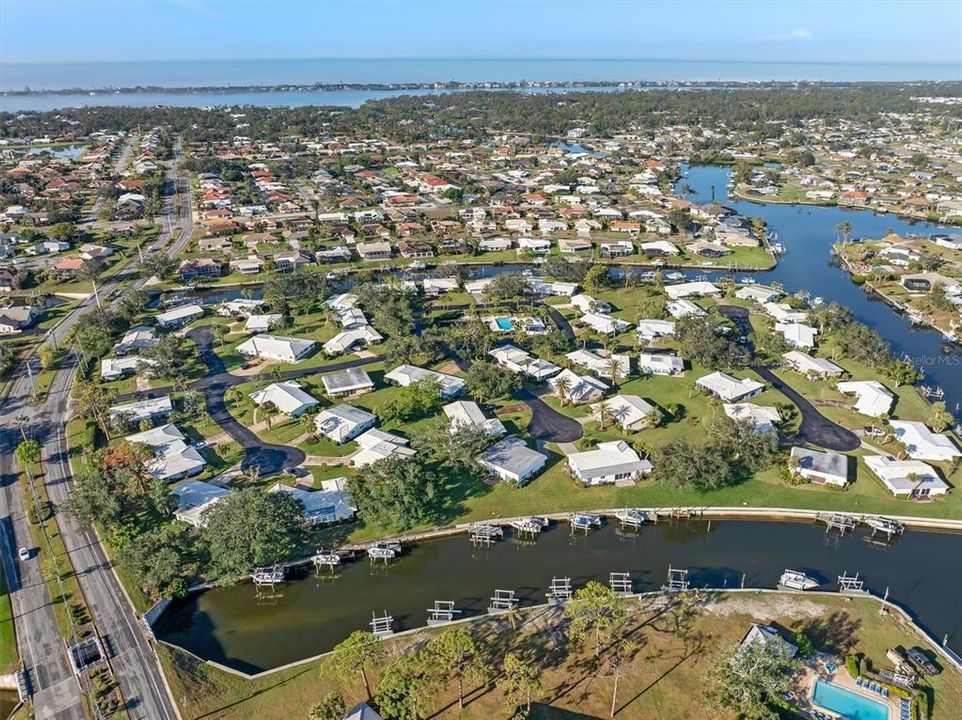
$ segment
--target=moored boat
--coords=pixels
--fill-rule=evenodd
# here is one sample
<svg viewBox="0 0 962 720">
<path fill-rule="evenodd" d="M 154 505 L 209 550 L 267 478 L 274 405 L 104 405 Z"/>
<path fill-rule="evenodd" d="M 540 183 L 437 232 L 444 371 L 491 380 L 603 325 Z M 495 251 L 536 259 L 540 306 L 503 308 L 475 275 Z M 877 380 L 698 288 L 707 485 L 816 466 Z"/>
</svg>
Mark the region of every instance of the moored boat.
<svg viewBox="0 0 962 720">
<path fill-rule="evenodd" d="M 799 571 L 786 569 L 779 579 L 778 585 L 779 589 L 804 590 L 810 590 L 817 587 L 821 584 L 816 580 Z"/>
</svg>

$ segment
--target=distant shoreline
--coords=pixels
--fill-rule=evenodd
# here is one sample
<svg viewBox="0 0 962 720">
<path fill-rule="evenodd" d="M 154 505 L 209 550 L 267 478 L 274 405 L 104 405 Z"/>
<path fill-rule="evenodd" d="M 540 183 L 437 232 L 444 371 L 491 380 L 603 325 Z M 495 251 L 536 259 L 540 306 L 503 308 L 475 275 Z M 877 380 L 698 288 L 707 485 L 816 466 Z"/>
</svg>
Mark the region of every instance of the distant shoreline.
<svg viewBox="0 0 962 720">
<path fill-rule="evenodd" d="M 750 89 L 781 89 L 803 86 L 833 88 L 843 88 L 871 84 L 886 84 L 897 81 L 867 81 L 769 80 L 765 81 L 659 80 L 533 81 L 439 81 L 417 82 L 340 82 L 203 85 L 172 86 L 168 85 L 101 86 L 58 88 L 29 88 L 0 90 L 0 95 L 10 97 L 87 94 L 92 95 L 178 94 L 250 92 L 254 93 L 340 91 L 383 91 L 392 92 L 410 90 L 520 90 L 535 89 L 558 90 L 585 90 L 595 88 L 610 88 L 632 90 L 686 89 L 698 90 Z M 918 80 L 910 82 L 919 85 L 937 85 L 955 82 L 946 80 Z"/>
</svg>

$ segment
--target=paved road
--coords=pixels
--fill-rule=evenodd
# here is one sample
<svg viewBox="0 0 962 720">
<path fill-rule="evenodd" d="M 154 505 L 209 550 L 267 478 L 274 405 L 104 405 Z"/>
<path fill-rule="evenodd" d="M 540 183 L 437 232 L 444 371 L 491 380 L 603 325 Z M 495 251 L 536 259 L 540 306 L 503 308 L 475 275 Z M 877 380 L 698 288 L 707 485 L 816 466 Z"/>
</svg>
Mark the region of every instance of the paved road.
<svg viewBox="0 0 962 720">
<path fill-rule="evenodd" d="M 533 439 L 559 443 L 572 442 L 582 437 L 584 433 L 582 425 L 575 420 L 557 412 L 531 391 L 527 389 L 522 389 L 513 395 L 527 405 L 533 414 L 527 430 Z"/>
<path fill-rule="evenodd" d="M 94 534 L 87 528 L 82 528 L 60 513 L 57 518 L 65 546 L 94 621 L 111 654 L 115 674 L 131 718 L 147 720 L 173 720 L 176 715 L 155 656 Z M 65 420 L 69 415 L 69 393 L 75 379 L 77 357 L 70 351 L 55 376 L 46 399 L 41 404 L 28 404 L 31 384 L 22 367 L 6 398 L 0 417 L 0 464 L 5 479 L 13 466 L 11 454 L 19 440 L 19 432 L 13 425 L 13 418 L 22 414 L 30 419 L 30 432 L 41 442 L 49 497 L 56 505 L 66 499 L 73 479 L 66 459 Z M 58 664 L 67 662 L 63 651 L 53 651 L 62 642 L 52 616 L 44 617 L 42 607 L 49 604 L 44 584 L 21 583 L 22 598 L 15 598 L 15 607 L 41 608 L 38 614 L 16 617 L 16 628 L 23 641 L 22 655 L 29 674 L 35 678 L 37 718 L 74 718 L 80 695 L 69 697 L 57 670 Z M 168 244 L 165 251 L 173 258 L 190 239 L 192 220 L 186 180 L 177 183 L 180 144 L 168 169 L 167 186 L 170 193 L 179 185 L 182 196 L 182 213 L 178 229 L 168 222 L 157 242 Z M 89 297 L 51 331 L 46 343 L 61 344 L 80 318 L 98 307 L 94 299 Z M 122 284 L 135 276 L 138 261 L 134 258 L 122 272 L 101 287 L 101 297 L 107 297 Z M 4 481 L 4 498 L 11 510 L 14 532 L 18 540 L 17 519 L 24 512 L 16 496 L 17 488 Z M 169 196 L 162 205 L 168 220 L 174 213 L 174 202 Z M 143 280 L 133 280 L 130 289 L 143 286 Z M 44 639 L 34 648 L 29 647 L 35 637 Z"/>
<path fill-rule="evenodd" d="M 806 399 L 772 372 L 769 368 L 759 365 L 753 365 L 752 369 L 777 390 L 786 396 L 798 407 L 802 419 L 794 440 L 799 443 L 809 443 L 828 450 L 845 452 L 857 449 L 861 444 L 859 438 L 852 432 L 825 417 Z M 740 306 L 728 305 L 720 305 L 719 310 L 736 324 L 747 339 L 751 329 L 748 309 Z"/>
</svg>

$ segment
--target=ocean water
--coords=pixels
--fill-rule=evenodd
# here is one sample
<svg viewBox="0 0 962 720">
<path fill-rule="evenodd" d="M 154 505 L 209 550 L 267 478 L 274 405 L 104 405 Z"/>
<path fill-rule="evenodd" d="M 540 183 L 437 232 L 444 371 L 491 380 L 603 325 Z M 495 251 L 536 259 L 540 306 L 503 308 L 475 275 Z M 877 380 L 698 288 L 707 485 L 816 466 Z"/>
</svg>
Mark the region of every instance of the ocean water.
<svg viewBox="0 0 962 720">
<path fill-rule="evenodd" d="M 478 82 L 543 81 L 653 81 L 657 82 L 686 81 L 901 81 L 962 79 L 962 64 L 888 63 L 817 63 L 666 60 L 544 60 L 506 59 L 304 59 L 50 63 L 0 63 L 0 91 L 29 89 L 37 90 L 88 89 L 145 86 L 172 88 L 329 83 Z M 1 98 L 3 110 L 44 109 L 81 104 L 108 104 L 107 98 L 115 97 L 109 104 L 144 105 L 160 103 L 152 93 L 117 96 L 97 94 L 59 97 Z M 303 104 L 303 93 L 278 92 L 255 94 L 249 101 L 259 105 Z M 205 92 L 189 96 L 171 95 L 170 104 L 206 105 L 240 102 L 216 94 L 213 103 Z M 344 96 L 335 104 L 356 105 L 371 97 Z M 314 98 L 311 105 L 323 98 Z"/>
</svg>

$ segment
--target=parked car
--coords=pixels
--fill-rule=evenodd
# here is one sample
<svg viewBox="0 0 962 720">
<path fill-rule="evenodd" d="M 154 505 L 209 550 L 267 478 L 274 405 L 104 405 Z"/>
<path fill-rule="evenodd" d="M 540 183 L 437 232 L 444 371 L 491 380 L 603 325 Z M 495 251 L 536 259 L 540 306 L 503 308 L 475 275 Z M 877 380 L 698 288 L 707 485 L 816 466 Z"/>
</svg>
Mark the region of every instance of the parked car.
<svg viewBox="0 0 962 720">
<path fill-rule="evenodd" d="M 28 561 L 31 557 L 31 551 L 26 547 L 20 547 L 18 553 L 20 561 Z"/>
<path fill-rule="evenodd" d="M 920 669 L 926 674 L 930 675 L 934 675 L 938 674 L 938 669 L 931 661 L 927 655 L 919 647 L 914 647 L 907 650 L 907 654 L 910 660 Z"/>
</svg>

